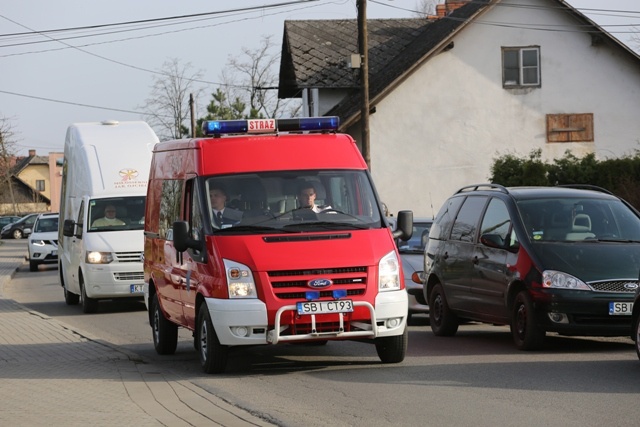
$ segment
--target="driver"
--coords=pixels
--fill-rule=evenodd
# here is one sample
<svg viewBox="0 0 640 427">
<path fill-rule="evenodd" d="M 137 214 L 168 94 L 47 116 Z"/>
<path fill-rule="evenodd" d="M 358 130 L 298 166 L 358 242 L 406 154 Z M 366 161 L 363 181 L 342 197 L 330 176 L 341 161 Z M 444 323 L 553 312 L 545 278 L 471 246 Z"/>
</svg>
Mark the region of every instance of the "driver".
<svg viewBox="0 0 640 427">
<path fill-rule="evenodd" d="M 317 206 L 315 202 L 317 195 L 316 189 L 312 183 L 304 183 L 299 189 L 298 196 L 298 200 L 301 208 L 307 208 L 312 210 L 313 212 L 318 213 L 331 209 L 331 206 L 325 205 L 321 206 Z"/>
</svg>

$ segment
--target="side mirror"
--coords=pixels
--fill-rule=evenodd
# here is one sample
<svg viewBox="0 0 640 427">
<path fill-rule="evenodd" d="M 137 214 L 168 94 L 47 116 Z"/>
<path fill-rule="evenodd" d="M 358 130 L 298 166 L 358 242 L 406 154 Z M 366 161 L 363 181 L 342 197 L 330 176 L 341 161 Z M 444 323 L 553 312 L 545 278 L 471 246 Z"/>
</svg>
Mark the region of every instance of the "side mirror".
<svg viewBox="0 0 640 427">
<path fill-rule="evenodd" d="M 397 216 L 397 220 L 396 231 L 393 232 L 393 238 L 400 239 L 405 241 L 410 239 L 412 235 L 413 231 L 413 211 L 399 211 Z"/>
<path fill-rule="evenodd" d="M 173 223 L 173 243 L 176 250 L 180 252 L 183 252 L 190 248 L 200 251 L 203 249 L 203 242 L 199 240 L 192 239 L 189 235 L 189 224 L 185 221 L 177 221 Z"/>
<path fill-rule="evenodd" d="M 74 235 L 75 223 L 72 219 L 68 219 L 64 221 L 63 226 L 63 236 L 68 237 L 73 237 Z"/>
<path fill-rule="evenodd" d="M 30 228 L 24 228 L 23 230 L 23 234 L 28 235 L 32 233 L 32 229 Z"/>
</svg>

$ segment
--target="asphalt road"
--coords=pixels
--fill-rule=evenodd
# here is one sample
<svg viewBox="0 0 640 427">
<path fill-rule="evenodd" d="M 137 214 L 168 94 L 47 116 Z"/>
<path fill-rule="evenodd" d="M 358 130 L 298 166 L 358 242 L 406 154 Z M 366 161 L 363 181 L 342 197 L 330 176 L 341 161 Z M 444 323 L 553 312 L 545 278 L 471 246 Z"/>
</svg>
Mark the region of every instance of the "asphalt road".
<svg viewBox="0 0 640 427">
<path fill-rule="evenodd" d="M 26 264 L 5 287 L 5 295 L 27 306 L 138 354 L 161 369 L 170 370 L 228 401 L 257 413 L 265 414 L 283 426 L 424 426 L 439 425 L 462 426 L 637 426 L 640 421 L 640 365 L 631 340 L 627 338 L 575 338 L 549 336 L 544 351 L 522 353 L 514 348 L 508 328 L 474 324 L 462 326 L 455 337 L 442 338 L 432 335 L 424 317 L 417 316 L 410 327 L 408 355 L 402 364 L 381 365 L 372 345 L 356 342 L 331 342 L 325 346 L 285 345 L 233 349 L 229 369 L 225 374 L 209 376 L 201 373 L 189 331 L 181 331 L 179 348 L 175 355 L 162 357 L 155 354 L 143 303 L 101 302 L 99 312 L 91 315 L 82 314 L 80 306 L 66 306 L 57 278 L 57 268 L 42 266 L 38 272 L 30 273 Z"/>
</svg>

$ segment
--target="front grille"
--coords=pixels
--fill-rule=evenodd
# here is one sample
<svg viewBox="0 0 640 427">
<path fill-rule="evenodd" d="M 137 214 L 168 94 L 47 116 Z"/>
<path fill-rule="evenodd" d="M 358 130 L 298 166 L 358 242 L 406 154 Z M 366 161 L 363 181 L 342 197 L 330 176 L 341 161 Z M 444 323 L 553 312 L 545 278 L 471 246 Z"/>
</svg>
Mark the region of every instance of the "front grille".
<svg viewBox="0 0 640 427">
<path fill-rule="evenodd" d="M 288 300 L 305 298 L 305 292 L 312 291 L 316 291 L 320 293 L 320 297 L 326 297 L 331 298 L 334 290 L 345 290 L 348 296 L 352 296 L 363 295 L 366 291 L 368 279 L 367 272 L 367 267 L 342 267 L 338 268 L 326 268 L 270 271 L 268 274 L 274 294 L 279 298 Z M 330 287 L 321 289 L 313 289 L 308 286 L 309 281 L 314 280 L 319 278 L 331 280 L 332 284 Z"/>
<path fill-rule="evenodd" d="M 115 253 L 117 261 L 121 263 L 141 262 L 141 256 L 142 252 L 138 251 L 134 251 L 136 252 L 117 252 Z"/>
<path fill-rule="evenodd" d="M 630 279 L 623 279 L 623 280 L 591 282 L 588 283 L 592 290 L 596 292 L 607 292 L 630 293 L 634 293 L 636 289 L 640 284 L 638 280 Z"/>
<path fill-rule="evenodd" d="M 143 280 L 144 278 L 144 274 L 141 270 L 140 272 L 118 272 L 114 273 L 114 276 L 115 280 L 122 281 L 134 281 Z"/>
</svg>

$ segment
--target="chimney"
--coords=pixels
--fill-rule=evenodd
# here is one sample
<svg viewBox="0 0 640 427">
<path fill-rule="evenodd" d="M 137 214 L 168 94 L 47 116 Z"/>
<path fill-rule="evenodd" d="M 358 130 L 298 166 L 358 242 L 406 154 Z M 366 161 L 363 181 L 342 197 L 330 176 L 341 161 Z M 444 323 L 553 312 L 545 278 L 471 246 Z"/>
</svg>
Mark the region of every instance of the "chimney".
<svg viewBox="0 0 640 427">
<path fill-rule="evenodd" d="M 468 0 L 445 0 L 445 4 L 436 4 L 436 15 L 439 19 L 446 16 L 456 9 L 464 5 L 470 1 Z"/>
<path fill-rule="evenodd" d="M 29 157 L 33 157 L 36 156 L 36 150 L 34 149 L 30 149 L 28 153 L 29 153 Z"/>
</svg>

